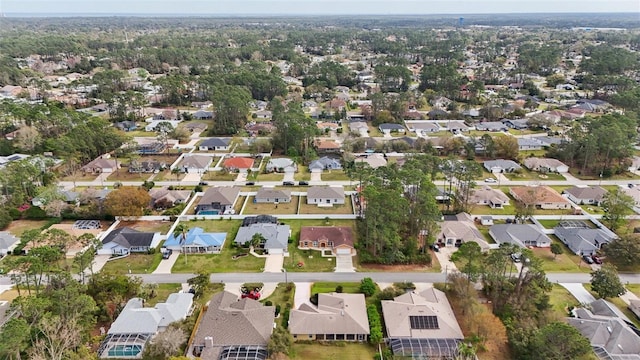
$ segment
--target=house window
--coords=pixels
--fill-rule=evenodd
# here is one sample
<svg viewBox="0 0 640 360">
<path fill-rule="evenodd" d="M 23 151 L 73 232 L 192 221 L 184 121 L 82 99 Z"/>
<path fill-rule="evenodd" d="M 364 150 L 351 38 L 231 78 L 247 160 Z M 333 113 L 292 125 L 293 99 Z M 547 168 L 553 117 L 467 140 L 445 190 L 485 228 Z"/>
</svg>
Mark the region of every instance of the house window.
<svg viewBox="0 0 640 360">
<path fill-rule="evenodd" d="M 336 336 L 336 340 L 343 340 L 345 339 L 345 335 L 343 334 L 337 334 Z"/>
<path fill-rule="evenodd" d="M 317 247 L 318 245 L 317 241 L 313 241 L 313 247 Z"/>
<path fill-rule="evenodd" d="M 358 334 L 357 337 L 358 341 L 364 341 L 365 337 L 365 335 L 363 334 Z"/>
<path fill-rule="evenodd" d="M 304 243 L 304 247 L 308 247 L 308 243 L 306 240 Z"/>
<path fill-rule="evenodd" d="M 311 334 L 309 334 L 308 337 L 309 339 L 313 339 L 313 335 Z"/>
<path fill-rule="evenodd" d="M 326 199 L 326 203 L 330 203 L 331 202 L 330 199 Z"/>
<path fill-rule="evenodd" d="M 346 336 L 346 340 L 352 341 L 355 340 L 355 335 L 353 334 L 347 334 Z"/>
<path fill-rule="evenodd" d="M 338 199 L 334 199 L 334 202 L 337 203 L 338 201 Z"/>
<path fill-rule="evenodd" d="M 333 242 L 331 241 L 329 241 L 328 244 L 329 247 L 332 247 L 333 246 Z"/>
<path fill-rule="evenodd" d="M 326 340 L 333 340 L 335 339 L 335 335 L 333 334 L 326 334 Z"/>
<path fill-rule="evenodd" d="M 317 334 L 316 336 L 316 340 L 324 340 L 325 337 L 324 334 Z"/>
</svg>

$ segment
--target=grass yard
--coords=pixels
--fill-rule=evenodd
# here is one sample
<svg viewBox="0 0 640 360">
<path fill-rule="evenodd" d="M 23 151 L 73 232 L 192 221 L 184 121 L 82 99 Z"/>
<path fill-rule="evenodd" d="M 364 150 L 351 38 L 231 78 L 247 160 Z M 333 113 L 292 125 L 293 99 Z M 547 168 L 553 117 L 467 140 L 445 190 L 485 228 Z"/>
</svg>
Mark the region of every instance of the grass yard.
<svg viewBox="0 0 640 360">
<path fill-rule="evenodd" d="M 342 286 L 343 290 L 343 293 L 350 293 L 354 294 L 356 293 L 360 293 L 360 283 L 356 282 L 316 282 L 312 284 L 311 290 L 311 294 L 320 293 L 326 293 L 335 292 L 336 286 Z"/>
<path fill-rule="evenodd" d="M 349 178 L 346 173 L 342 170 L 329 170 L 331 171 L 326 171 L 321 174 L 321 177 L 322 181 L 345 181 L 349 180 Z"/>
<path fill-rule="evenodd" d="M 307 166 L 302 165 L 298 165 L 298 170 L 294 175 L 294 179 L 297 181 L 309 181 L 311 178 L 311 174 L 309 171 Z"/>
<path fill-rule="evenodd" d="M 60 179 L 62 181 L 91 181 L 95 180 L 98 174 L 96 174 L 86 173 L 82 171 L 78 171 L 72 175 L 67 176 Z"/>
<path fill-rule="evenodd" d="M 131 173 L 124 169 L 120 169 L 120 172 L 115 172 L 108 176 L 107 181 L 144 181 L 148 179 L 152 174 L 146 173 Z"/>
<path fill-rule="evenodd" d="M 278 173 L 275 172 L 271 173 L 261 173 L 259 174 L 254 178 L 251 180 L 264 181 L 283 181 L 284 175 L 283 173 Z"/>
<path fill-rule="evenodd" d="M 141 274 L 150 273 L 154 271 L 162 259 L 162 254 L 158 252 L 154 254 L 132 254 L 127 257 L 107 262 L 101 271 L 108 273 L 124 275 L 129 273 L 129 269 L 132 274 Z"/>
<path fill-rule="evenodd" d="M 154 179 L 154 182 L 165 181 L 179 181 L 183 179 L 187 175 L 183 173 L 173 174 L 172 174 L 170 170 L 166 170 L 159 172 Z"/>
<path fill-rule="evenodd" d="M 514 206 L 510 205 L 505 206 L 501 209 L 497 208 L 492 208 L 489 206 L 485 206 L 477 205 L 473 206 L 470 212 L 473 215 L 513 215 L 515 212 Z"/>
<path fill-rule="evenodd" d="M 10 224 L 5 230 L 17 237 L 20 237 L 25 230 L 39 229 L 49 222 L 46 220 L 13 220 Z"/>
<path fill-rule="evenodd" d="M 240 214 L 245 201 L 247 197 L 245 196 L 239 196 L 234 205 L 234 208 L 235 214 Z"/>
<path fill-rule="evenodd" d="M 551 229 L 558 225 L 561 221 L 562 220 L 538 220 L 539 223 L 543 226 L 548 229 Z"/>
<path fill-rule="evenodd" d="M 159 232 L 162 234 L 166 234 L 170 229 L 173 222 L 169 221 L 121 221 L 117 228 L 128 227 L 143 232 Z"/>
<path fill-rule="evenodd" d="M 635 295 L 640 297 L 640 284 L 629 284 L 625 286 L 627 290 L 635 294 Z"/>
<path fill-rule="evenodd" d="M 345 360 L 352 360 L 373 359 L 377 350 L 370 345 L 363 343 L 328 342 L 330 343 L 294 343 L 291 359 L 297 359 L 304 360 L 308 359 L 321 360 L 332 360 L 336 359 Z"/>
<path fill-rule="evenodd" d="M 277 204 L 269 203 L 254 203 L 255 196 L 249 196 L 247 203 L 244 210 L 244 215 L 269 214 L 273 215 L 282 214 L 297 214 L 298 206 L 299 196 L 291 196 L 291 201 L 288 203 L 281 203 Z"/>
<path fill-rule="evenodd" d="M 568 316 L 568 308 L 572 306 L 576 306 L 580 305 L 578 301 L 573 297 L 570 292 L 560 285 L 558 284 L 552 284 L 552 289 L 549 294 L 549 301 L 552 307 L 553 311 L 556 315 L 559 320 L 567 316 Z"/>
<path fill-rule="evenodd" d="M 18 292 L 19 291 L 14 288 L 14 289 L 7 290 L 0 294 L 0 301 L 6 301 L 10 302 L 12 301 L 19 296 Z M 28 293 L 26 289 L 23 290 L 25 291 L 21 290 L 21 295 L 23 295 L 23 296 L 27 293 Z"/>
<path fill-rule="evenodd" d="M 288 320 L 288 316 L 285 316 L 282 314 L 292 308 L 294 303 L 295 285 L 291 282 L 286 283 L 279 283 L 274 291 L 270 296 L 266 298 L 261 300 L 262 303 L 269 301 L 275 306 L 279 305 L 281 310 L 280 316 L 275 320 L 278 326 L 284 326 L 283 322 Z"/>
<path fill-rule="evenodd" d="M 520 181 L 533 180 L 537 181 L 546 180 L 561 180 L 559 181 L 565 180 L 564 176 L 556 173 L 552 173 L 542 174 L 537 172 L 529 171 L 523 168 L 523 169 L 517 172 L 509 173 L 504 173 L 505 177 L 506 177 L 510 180 L 515 181 Z"/>
<path fill-rule="evenodd" d="M 291 228 L 291 237 L 296 243 L 299 239 L 301 226 L 347 226 L 351 227 L 355 230 L 355 220 L 333 219 L 328 219 L 328 222 L 324 219 L 282 219 L 281 222 L 290 226 Z"/>
<path fill-rule="evenodd" d="M 243 256 L 233 261 L 232 257 L 237 254 L 246 254 L 250 250 L 241 248 L 233 249 L 228 245 L 226 245 L 221 254 L 188 254 L 185 261 L 185 255 L 181 254 L 172 269 L 172 273 L 194 273 L 203 271 L 207 273 L 244 272 L 250 273 L 253 272 L 261 272 L 264 268 L 265 262 L 265 258 L 259 258 L 251 255 Z"/>
<path fill-rule="evenodd" d="M 297 248 L 297 240 L 288 245 L 290 256 L 284 260 L 284 268 L 290 272 L 330 272 L 334 271 L 335 265 L 335 257 L 322 257 L 320 251 L 312 250 L 302 250 Z M 302 267 L 297 266 L 298 263 L 303 263 Z"/>
<path fill-rule="evenodd" d="M 307 204 L 307 196 L 300 196 L 300 202 L 299 213 L 302 214 L 353 214 L 353 207 L 350 196 L 345 197 L 345 204 L 341 205 L 334 205 L 330 207 L 322 207 L 315 205 L 311 204 Z"/>
<path fill-rule="evenodd" d="M 236 173 L 229 172 L 223 171 L 209 171 L 203 175 L 202 180 L 209 181 L 233 181 L 237 178 L 238 174 Z"/>
<path fill-rule="evenodd" d="M 630 172 L 625 172 L 620 174 L 616 174 L 609 177 L 603 177 L 602 180 L 636 180 L 640 178 L 640 177 Z M 579 174 L 577 169 L 570 168 L 569 173 L 579 179 L 584 180 L 601 180 L 599 174 L 587 175 Z"/>
<path fill-rule="evenodd" d="M 177 283 L 165 283 L 161 284 L 154 284 L 158 287 L 155 288 L 156 296 L 152 298 L 145 301 L 145 307 L 154 307 L 158 303 L 165 302 L 168 297 L 171 293 L 175 293 L 181 291 L 181 284 Z"/>
<path fill-rule="evenodd" d="M 574 254 L 563 244 L 564 253 L 554 258 L 555 254 L 551 253 L 550 248 L 531 248 L 532 252 L 543 261 L 542 267 L 545 272 L 578 272 L 591 273 L 591 268 L 583 262 L 580 257 Z M 550 236 L 554 242 L 560 243 L 555 236 Z"/>
</svg>

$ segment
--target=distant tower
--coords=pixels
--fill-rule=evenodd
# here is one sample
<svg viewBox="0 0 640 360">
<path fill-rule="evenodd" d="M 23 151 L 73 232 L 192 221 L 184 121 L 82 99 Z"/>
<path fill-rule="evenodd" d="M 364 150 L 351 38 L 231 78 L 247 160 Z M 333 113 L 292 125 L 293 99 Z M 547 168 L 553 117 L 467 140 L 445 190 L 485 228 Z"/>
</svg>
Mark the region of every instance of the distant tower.
<svg viewBox="0 0 640 360">
<path fill-rule="evenodd" d="M 459 17 L 458 21 L 458 25 L 459 27 L 463 27 L 464 25 L 464 17 Z"/>
</svg>

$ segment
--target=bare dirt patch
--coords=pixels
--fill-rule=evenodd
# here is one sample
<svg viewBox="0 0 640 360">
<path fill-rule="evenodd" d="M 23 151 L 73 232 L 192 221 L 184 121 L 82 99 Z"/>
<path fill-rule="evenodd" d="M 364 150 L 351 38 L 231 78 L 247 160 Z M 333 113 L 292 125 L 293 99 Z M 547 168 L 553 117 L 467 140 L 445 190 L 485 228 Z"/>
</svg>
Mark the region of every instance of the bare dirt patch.
<svg viewBox="0 0 640 360">
<path fill-rule="evenodd" d="M 122 221 L 116 226 L 119 228 L 127 227 L 143 232 L 159 232 L 164 234 L 168 231 L 172 224 L 172 222 L 168 221 Z"/>
</svg>

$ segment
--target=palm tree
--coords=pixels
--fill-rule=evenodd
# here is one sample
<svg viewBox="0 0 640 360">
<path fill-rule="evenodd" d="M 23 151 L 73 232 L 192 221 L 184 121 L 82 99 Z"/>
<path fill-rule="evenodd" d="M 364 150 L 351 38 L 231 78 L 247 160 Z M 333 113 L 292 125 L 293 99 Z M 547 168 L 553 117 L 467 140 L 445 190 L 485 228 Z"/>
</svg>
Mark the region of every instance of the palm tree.
<svg viewBox="0 0 640 360">
<path fill-rule="evenodd" d="M 184 249 L 184 245 L 186 241 L 186 236 L 189 230 L 189 228 L 186 224 L 180 223 L 174 228 L 173 235 L 176 239 L 179 235 L 181 238 L 180 243 L 184 253 L 185 259 L 185 266 L 187 262 L 187 253 L 185 247 Z"/>
</svg>

